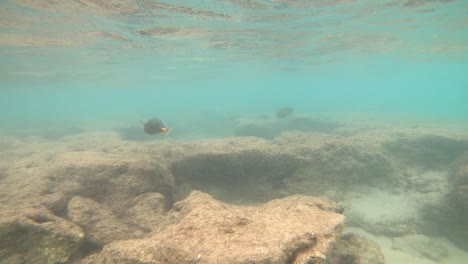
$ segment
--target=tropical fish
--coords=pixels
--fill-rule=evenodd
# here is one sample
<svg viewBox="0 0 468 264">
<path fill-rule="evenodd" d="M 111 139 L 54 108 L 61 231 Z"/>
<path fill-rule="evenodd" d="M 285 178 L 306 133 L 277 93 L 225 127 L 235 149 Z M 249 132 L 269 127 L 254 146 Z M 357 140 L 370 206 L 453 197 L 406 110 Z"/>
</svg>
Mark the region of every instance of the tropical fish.
<svg viewBox="0 0 468 264">
<path fill-rule="evenodd" d="M 166 133 L 167 136 L 173 129 L 174 128 L 167 128 L 167 127 L 161 119 L 157 118 L 152 118 L 146 122 L 140 121 L 144 126 L 144 131 L 146 134 L 153 135 L 161 133 Z"/>
</svg>

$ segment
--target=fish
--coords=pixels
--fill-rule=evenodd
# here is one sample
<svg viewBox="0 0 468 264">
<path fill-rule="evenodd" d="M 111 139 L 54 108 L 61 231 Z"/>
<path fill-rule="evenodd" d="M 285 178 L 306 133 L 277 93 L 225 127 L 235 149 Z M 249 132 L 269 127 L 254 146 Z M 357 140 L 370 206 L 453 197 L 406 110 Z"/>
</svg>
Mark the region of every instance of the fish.
<svg viewBox="0 0 468 264">
<path fill-rule="evenodd" d="M 157 118 L 154 118 L 150 119 L 146 122 L 140 121 L 144 126 L 144 132 L 149 135 L 153 135 L 157 134 L 164 133 L 167 135 L 174 129 L 172 128 L 168 128 L 161 119 Z"/>
<path fill-rule="evenodd" d="M 290 107 L 283 107 L 279 109 L 278 109 L 275 114 L 277 118 L 283 118 L 287 117 L 293 113 L 294 111 L 294 109 Z"/>
</svg>

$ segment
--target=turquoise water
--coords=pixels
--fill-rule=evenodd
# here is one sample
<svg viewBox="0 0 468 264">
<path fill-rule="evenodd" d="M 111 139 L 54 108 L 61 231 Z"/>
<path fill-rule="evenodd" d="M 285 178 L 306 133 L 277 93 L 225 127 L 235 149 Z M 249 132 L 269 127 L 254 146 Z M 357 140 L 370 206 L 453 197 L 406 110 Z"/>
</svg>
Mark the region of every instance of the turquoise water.
<svg viewBox="0 0 468 264">
<path fill-rule="evenodd" d="M 222 118 L 244 113 L 271 112 L 282 106 L 289 106 L 301 112 L 349 112 L 415 114 L 428 116 L 462 118 L 468 116 L 468 1 L 195 1 L 158 2 L 154 1 L 70 1 L 66 2 L 17 0 L 1 2 L 1 57 L 0 76 L 2 80 L 0 101 L 1 121 L 4 127 L 20 127 L 26 124 L 60 124 L 71 120 L 101 122 L 108 120 L 126 121 L 155 116 L 180 122 L 189 116 L 211 114 Z"/>
<path fill-rule="evenodd" d="M 143 195 L 159 193 L 167 199 L 157 205 L 167 209 L 187 196 L 189 191 L 200 190 L 228 203 L 255 204 L 289 195 L 325 196 L 342 204 L 347 221 L 345 230 L 363 234 L 378 242 L 389 264 L 412 263 L 468 264 L 467 202 L 468 197 L 468 1 L 453 0 L 164 0 L 0 0 L 0 213 L 14 213 L 20 208 L 32 206 L 54 216 L 86 228 L 89 224 L 74 220 L 68 213 L 71 197 L 87 197 L 98 206 L 109 206 L 122 225 L 137 226 L 151 214 L 130 204 Z M 57 252 L 29 239 L 31 233 L 14 228 L 0 242 L 0 263 L 26 263 L 37 255 Z M 80 263 L 79 259 L 97 253 L 111 240 L 102 239 L 97 242 L 84 241 L 77 256 L 47 263 Z M 174 132 L 150 136 L 144 133 L 142 122 L 156 117 L 161 119 Z M 0 222 L 4 229 L 23 221 L 0 215 Z M 54 226 L 41 215 L 32 224 Z M 151 235 L 146 228 L 126 237 Z M 291 115 L 279 116 L 278 109 L 292 110 Z M 95 231 L 85 231 L 86 240 Z M 226 138 L 222 140 L 192 140 Z"/>
</svg>

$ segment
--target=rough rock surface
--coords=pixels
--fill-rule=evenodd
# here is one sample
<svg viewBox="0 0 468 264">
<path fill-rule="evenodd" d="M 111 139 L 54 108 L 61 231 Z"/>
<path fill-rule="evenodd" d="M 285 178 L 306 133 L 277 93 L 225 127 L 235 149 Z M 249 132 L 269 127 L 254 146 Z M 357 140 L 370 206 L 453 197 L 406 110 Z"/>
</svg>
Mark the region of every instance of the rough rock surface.
<svg viewBox="0 0 468 264">
<path fill-rule="evenodd" d="M 316 196 L 322 196 L 331 190 L 342 193 L 351 186 L 367 181 L 382 182 L 387 186 L 388 177 L 392 172 L 391 165 L 380 152 L 372 149 L 367 149 L 344 138 L 316 133 L 287 132 L 271 141 L 250 137 L 239 139 L 231 139 L 203 141 L 197 143 L 197 151 L 192 151 L 174 160 L 170 168 L 174 176 L 178 193 L 174 195 L 182 200 L 191 190 L 196 189 L 213 194 L 215 198 L 227 201 L 241 200 L 246 201 L 263 202 L 289 194 L 300 194 Z"/>
<path fill-rule="evenodd" d="M 224 200 L 235 200 L 241 197 L 245 200 L 250 201 L 263 202 L 279 197 L 278 193 L 285 188 L 284 181 L 288 176 L 292 175 L 301 162 L 300 159 L 288 153 L 281 153 L 276 149 L 270 146 L 262 147 L 257 143 L 263 143 L 258 139 L 254 139 L 258 149 L 248 149 L 233 151 L 228 148 L 222 151 L 214 149 L 208 149 L 201 153 L 196 153 L 183 157 L 172 164 L 171 169 L 177 182 L 188 187 L 184 190 L 179 187 L 180 192 L 177 196 L 181 198 L 185 197 L 190 190 L 197 189 L 213 194 L 216 198 Z"/>
<path fill-rule="evenodd" d="M 117 132 L 60 132 L 57 136 L 47 137 L 12 134 L 0 137 L 0 212 L 13 212 L 18 208 L 28 208 L 44 205 L 57 216 L 67 218 L 67 205 L 74 196 L 90 198 L 103 210 L 111 214 L 131 230 L 132 237 L 152 237 L 164 229 L 168 222 L 165 210 L 171 208 L 174 202 L 184 199 L 192 190 L 201 190 L 224 202 L 240 204 L 254 204 L 296 194 L 327 197 L 343 202 L 349 222 L 374 233 L 396 236 L 418 233 L 429 235 L 447 235 L 461 247 L 467 247 L 467 190 L 466 186 L 468 141 L 465 128 L 460 133 L 454 130 L 422 127 L 409 127 L 399 128 L 387 123 L 380 127 L 365 125 L 361 127 L 345 125 L 324 130 L 314 129 L 312 133 L 289 131 L 271 140 L 253 137 L 244 137 L 186 141 L 175 141 L 170 137 L 141 142 L 122 140 Z M 278 121 L 278 126 L 284 131 L 286 119 L 296 120 L 296 115 Z M 371 187 L 375 192 L 361 191 Z M 10 251 L 5 256 L 14 258 Z"/>
<path fill-rule="evenodd" d="M 133 230 L 123 223 L 114 215 L 110 209 L 103 206 L 91 199 L 78 196 L 74 196 L 68 204 L 68 211 L 67 216 L 72 222 L 83 228 L 85 235 L 85 239 L 91 243 L 97 245 L 103 245 L 115 240 L 134 238 L 136 234 L 133 233 L 138 230 Z"/>
<path fill-rule="evenodd" d="M 36 263 L 66 263 L 78 251 L 83 240 L 84 234 L 82 230 L 77 226 L 53 214 L 47 209 L 42 206 L 37 208 L 26 208 L 15 211 L 5 211 L 0 214 L 0 263 L 9 264 Z"/>
<path fill-rule="evenodd" d="M 450 138 L 445 136 L 428 134 L 424 135 L 418 134 L 402 134 L 401 136 L 394 137 L 394 139 L 383 144 L 384 150 L 390 153 L 400 162 L 409 166 L 422 167 L 428 169 L 435 169 L 446 168 L 449 164 L 455 160 L 468 150 L 468 142 L 466 139 Z"/>
<path fill-rule="evenodd" d="M 43 201 L 48 207 L 54 210 L 58 214 L 64 214 L 68 201 L 73 197 L 78 195 L 90 198 L 96 201 L 107 205 L 117 212 L 121 212 L 130 206 L 133 198 L 143 193 L 156 191 L 169 194 L 173 184 L 170 172 L 163 166 L 158 164 L 157 159 L 153 160 L 142 155 L 136 156 L 128 153 L 124 155 L 120 154 L 112 154 L 94 151 L 81 151 L 79 152 L 68 152 L 59 155 L 52 160 L 48 173 L 49 180 Z"/>
<path fill-rule="evenodd" d="M 446 210 L 438 218 L 440 221 L 439 225 L 444 226 L 445 233 L 462 248 L 468 251 L 468 173 L 468 152 L 460 158 L 455 164 L 452 175 L 450 178 L 451 188 L 452 191 L 447 202 Z"/>
<path fill-rule="evenodd" d="M 289 193 L 299 193 L 313 195 L 324 195 L 331 190 L 343 194 L 332 198 L 342 200 L 346 192 L 350 190 L 350 186 L 358 186 L 363 183 L 369 184 L 384 185 L 388 186 L 393 173 L 393 169 L 387 158 L 378 150 L 370 148 L 366 148 L 352 141 L 342 138 L 334 136 L 326 136 L 319 134 L 306 134 L 295 132 L 290 132 L 276 138 L 273 142 L 282 148 L 290 150 L 295 156 L 303 159 L 302 166 L 296 168 L 293 174 L 287 177 L 284 181 Z"/>
<path fill-rule="evenodd" d="M 375 242 L 360 235 L 349 233 L 340 236 L 334 243 L 331 249 L 327 259 L 327 264 L 384 264 L 385 260 L 384 256 L 381 251 L 379 245 Z"/>
<path fill-rule="evenodd" d="M 124 219 L 132 224 L 150 232 L 158 232 L 161 230 L 169 223 L 166 214 L 166 201 L 165 197 L 161 194 L 157 193 L 148 193 L 137 196 L 134 200 L 134 205 L 126 211 L 124 215 Z"/>
<path fill-rule="evenodd" d="M 96 263 L 240 263 L 306 263 L 311 259 L 315 259 L 316 263 L 323 263 L 331 242 L 338 236 L 343 226 L 344 216 L 338 213 L 342 209 L 332 202 L 323 199 L 298 195 L 271 201 L 259 207 L 229 205 L 215 200 L 205 193 L 194 191 L 185 199 L 175 204 L 170 213 L 172 220 L 172 224 L 158 234 L 146 239 L 118 241 L 106 245 L 103 250 L 96 258 Z"/>
</svg>

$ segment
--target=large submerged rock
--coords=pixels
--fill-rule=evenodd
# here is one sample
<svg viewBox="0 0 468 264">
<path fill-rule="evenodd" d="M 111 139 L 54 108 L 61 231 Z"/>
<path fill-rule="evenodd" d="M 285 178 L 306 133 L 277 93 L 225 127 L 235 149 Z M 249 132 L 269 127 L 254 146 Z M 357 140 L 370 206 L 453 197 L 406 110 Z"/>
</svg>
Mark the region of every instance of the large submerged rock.
<svg viewBox="0 0 468 264">
<path fill-rule="evenodd" d="M 159 233 L 149 238 L 143 239 L 117 241 L 109 244 L 95 257 L 95 263 L 211 263 L 324 263 L 331 244 L 340 233 L 344 223 L 344 217 L 341 213 L 342 209 L 333 202 L 319 198 L 297 195 L 271 201 L 261 206 L 241 206 L 229 205 L 215 200 L 205 193 L 194 191 L 185 199 L 175 204 L 170 213 L 172 224 Z"/>
<path fill-rule="evenodd" d="M 111 207 L 114 212 L 122 212 L 130 206 L 134 198 L 143 193 L 158 191 L 169 196 L 173 183 L 172 176 L 159 159 L 143 154 L 136 155 L 128 153 L 111 154 L 106 152 L 93 151 L 63 152 L 53 159 L 48 169 L 48 175 L 49 181 L 42 200 L 43 204 L 50 208 L 58 215 L 65 215 L 68 201 L 76 196 L 87 197 Z"/>
<path fill-rule="evenodd" d="M 265 202 L 269 200 L 292 194 L 301 194 L 315 196 L 324 196 L 330 191 L 342 193 L 351 186 L 371 181 L 376 183 L 385 182 L 381 185 L 388 186 L 387 181 L 392 172 L 392 166 L 379 151 L 369 150 L 359 144 L 342 137 L 315 133 L 287 132 L 271 141 L 253 137 L 236 138 L 195 142 L 186 154 L 173 160 L 170 167 L 176 183 L 174 196 L 182 200 L 191 190 L 200 190 L 212 194 L 215 198 L 226 201 L 257 202 Z"/>
<path fill-rule="evenodd" d="M 36 263 L 66 263 L 79 249 L 84 237 L 83 231 L 77 226 L 61 218 L 54 215 L 44 207 L 30 208 L 14 211 L 8 211 L 0 213 L 0 263 L 9 264 Z"/>
<path fill-rule="evenodd" d="M 322 214 L 333 212 L 303 205 L 272 209 L 273 204 L 290 198 L 267 202 L 271 200 L 297 194 L 315 196 L 325 196 L 342 202 L 346 209 L 348 224 L 360 226 L 370 232 L 394 236 L 405 236 L 411 233 L 430 235 L 449 235 L 460 246 L 466 246 L 467 190 L 467 161 L 468 141 L 465 134 L 457 136 L 426 129 L 379 129 L 340 127 L 324 131 L 314 129 L 312 133 L 289 131 L 271 140 L 254 137 L 246 137 L 185 141 L 174 141 L 169 138 L 147 142 L 124 141 L 114 132 L 81 133 L 52 140 L 13 137 L 0 140 L 0 211 L 11 212 L 19 207 L 46 206 L 51 216 L 69 220 L 83 227 L 85 233 L 79 256 L 85 256 L 92 264 L 98 258 L 141 260 L 146 258 L 152 261 L 173 257 L 178 261 L 212 261 L 215 255 L 224 260 L 244 260 L 241 255 L 224 255 L 214 249 L 227 247 L 223 244 L 236 245 L 225 252 L 235 252 L 237 243 L 245 243 L 252 248 L 238 248 L 254 259 L 261 255 L 254 248 L 270 254 L 266 261 L 295 261 L 305 249 L 317 248 L 322 235 L 295 231 L 301 225 L 311 225 L 300 221 L 310 217 L 309 210 L 316 210 Z M 24 246 L 19 254 L 7 242 L 1 245 L 0 262 L 17 263 L 16 259 L 34 257 L 29 253 L 39 248 L 35 243 Z M 190 198 L 176 204 L 168 218 L 167 211 L 176 202 L 186 198 L 193 190 L 200 190 L 226 203 L 245 204 L 269 203 L 259 207 L 237 207 L 206 199 Z M 59 263 L 66 258 L 43 257 L 37 262 L 46 261 Z M 76 250 L 75 246 L 69 248 L 64 256 L 73 255 Z M 89 241 L 99 247 L 84 249 Z M 237 238 L 240 234 L 251 239 L 247 241 Z M 186 240 L 194 251 L 186 251 Z M 305 214 L 295 217 L 293 209 Z M 176 234 L 182 238 L 176 241 L 171 234 Z M 313 259 L 323 257 L 306 253 Z M 61 221 L 45 221 L 50 225 Z M 149 253 L 148 257 L 140 252 L 159 252 Z M 9 216 L 21 218 L 21 214 Z M 97 255 L 103 245 L 104 251 Z"/>
</svg>

